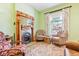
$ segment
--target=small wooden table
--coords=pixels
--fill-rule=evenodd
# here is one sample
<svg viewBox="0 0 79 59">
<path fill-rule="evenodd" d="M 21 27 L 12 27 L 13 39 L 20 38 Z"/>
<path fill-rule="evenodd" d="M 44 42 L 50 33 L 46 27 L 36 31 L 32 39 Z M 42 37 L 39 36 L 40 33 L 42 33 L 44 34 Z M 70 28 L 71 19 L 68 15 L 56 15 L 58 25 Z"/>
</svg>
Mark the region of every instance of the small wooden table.
<svg viewBox="0 0 79 59">
<path fill-rule="evenodd" d="M 50 38 L 51 37 L 45 37 L 44 41 L 49 44 L 51 43 Z"/>
</svg>

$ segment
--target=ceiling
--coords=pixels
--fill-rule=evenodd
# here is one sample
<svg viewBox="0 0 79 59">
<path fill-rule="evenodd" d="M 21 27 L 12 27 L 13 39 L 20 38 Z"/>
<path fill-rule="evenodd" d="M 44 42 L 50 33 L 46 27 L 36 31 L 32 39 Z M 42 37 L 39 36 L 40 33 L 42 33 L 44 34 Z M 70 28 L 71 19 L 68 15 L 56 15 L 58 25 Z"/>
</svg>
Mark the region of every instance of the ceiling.
<svg viewBox="0 0 79 59">
<path fill-rule="evenodd" d="M 28 3 L 28 5 L 29 5 L 40 11 L 48 8 L 53 7 L 62 3 Z"/>
</svg>

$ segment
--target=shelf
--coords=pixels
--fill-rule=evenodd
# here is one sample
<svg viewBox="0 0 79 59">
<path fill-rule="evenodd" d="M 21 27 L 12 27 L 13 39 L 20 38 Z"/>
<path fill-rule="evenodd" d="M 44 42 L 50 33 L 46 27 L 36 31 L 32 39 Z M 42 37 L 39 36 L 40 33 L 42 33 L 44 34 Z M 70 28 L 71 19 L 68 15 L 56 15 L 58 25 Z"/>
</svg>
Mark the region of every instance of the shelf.
<svg viewBox="0 0 79 59">
<path fill-rule="evenodd" d="M 22 28 L 31 27 L 32 28 L 34 26 L 30 25 L 25 25 L 23 26 L 22 27 Z"/>
</svg>

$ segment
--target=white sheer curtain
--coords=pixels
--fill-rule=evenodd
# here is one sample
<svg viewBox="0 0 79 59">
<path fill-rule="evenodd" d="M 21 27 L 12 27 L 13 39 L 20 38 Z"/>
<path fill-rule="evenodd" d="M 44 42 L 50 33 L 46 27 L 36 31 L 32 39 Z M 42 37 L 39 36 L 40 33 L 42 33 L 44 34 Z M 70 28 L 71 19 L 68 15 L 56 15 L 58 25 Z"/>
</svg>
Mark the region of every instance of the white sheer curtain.
<svg viewBox="0 0 79 59">
<path fill-rule="evenodd" d="M 70 8 L 65 8 L 67 9 L 63 9 L 63 10 L 52 13 L 46 14 L 46 31 L 49 36 L 56 35 L 58 35 L 56 34 L 60 31 L 68 33 L 69 27 L 69 18 Z"/>
</svg>

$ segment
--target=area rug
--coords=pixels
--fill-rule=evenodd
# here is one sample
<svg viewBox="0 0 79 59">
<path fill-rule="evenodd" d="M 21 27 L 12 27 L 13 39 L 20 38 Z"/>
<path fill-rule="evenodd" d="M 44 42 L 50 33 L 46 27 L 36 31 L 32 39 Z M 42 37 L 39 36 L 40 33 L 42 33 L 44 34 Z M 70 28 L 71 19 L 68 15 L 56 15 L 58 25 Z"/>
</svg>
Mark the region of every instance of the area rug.
<svg viewBox="0 0 79 59">
<path fill-rule="evenodd" d="M 43 42 L 33 43 L 33 42 L 27 45 L 26 46 L 25 55 L 28 56 L 64 56 L 64 54 L 65 46 L 58 47 L 58 46 L 52 44 L 48 44 Z"/>
</svg>

